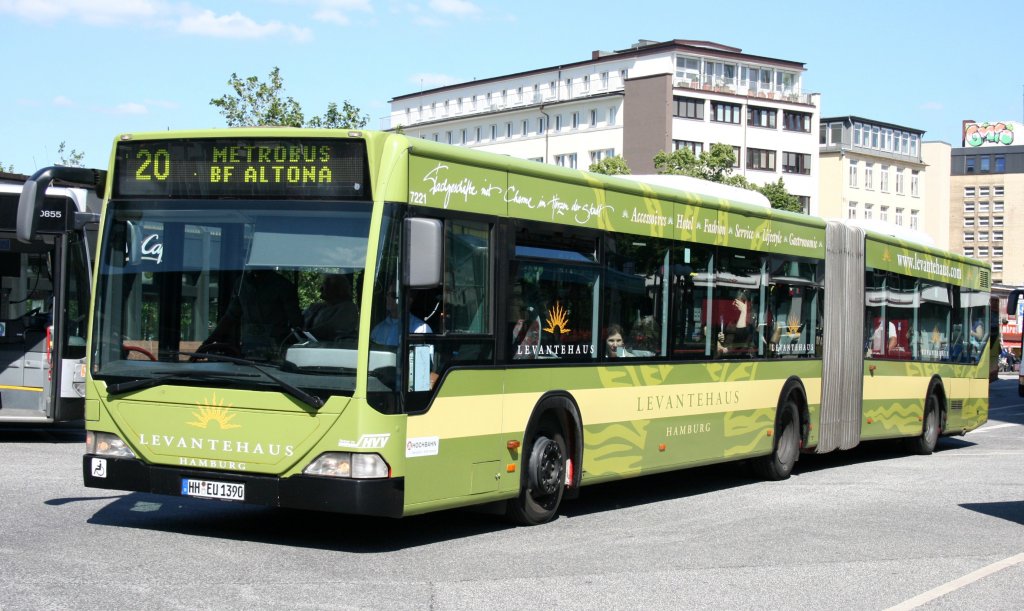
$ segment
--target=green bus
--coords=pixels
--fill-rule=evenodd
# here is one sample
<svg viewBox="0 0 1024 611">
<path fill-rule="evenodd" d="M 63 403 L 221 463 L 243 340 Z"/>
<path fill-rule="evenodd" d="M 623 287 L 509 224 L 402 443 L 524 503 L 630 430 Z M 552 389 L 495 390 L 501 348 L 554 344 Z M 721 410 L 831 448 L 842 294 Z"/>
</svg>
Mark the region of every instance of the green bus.
<svg viewBox="0 0 1024 611">
<path fill-rule="evenodd" d="M 915 453 L 933 452 L 939 435 L 963 434 L 987 421 L 987 337 L 972 336 L 976 319 L 987 334 L 989 269 L 981 262 L 833 222 L 752 205 L 701 182 L 682 189 L 602 176 L 385 133 L 335 130 L 245 128 L 122 135 L 116 139 L 105 191 L 89 342 L 83 481 L 93 487 L 347 513 L 397 517 L 462 506 L 491 504 L 522 525 L 548 522 L 583 485 L 728 461 L 748 460 L 766 479 L 787 479 L 801 453 L 853 448 L 863 440 L 904 438 Z"/>
</svg>

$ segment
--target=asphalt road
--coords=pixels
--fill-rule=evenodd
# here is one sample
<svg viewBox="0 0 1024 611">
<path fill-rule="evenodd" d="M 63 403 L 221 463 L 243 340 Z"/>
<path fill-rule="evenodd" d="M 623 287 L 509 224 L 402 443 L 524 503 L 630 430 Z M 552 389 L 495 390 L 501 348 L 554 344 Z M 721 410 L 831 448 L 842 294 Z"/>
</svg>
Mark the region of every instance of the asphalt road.
<svg viewBox="0 0 1024 611">
<path fill-rule="evenodd" d="M 567 609 L 687 608 L 740 609 L 822 608 L 827 609 L 1024 609 L 1024 404 L 1012 379 L 991 385 L 993 402 L 989 424 L 963 438 L 943 438 L 934 456 L 907 456 L 898 443 L 877 442 L 843 453 L 803 456 L 789 481 L 770 483 L 755 480 L 742 465 L 718 466 L 589 487 L 552 524 L 514 529 L 493 516 L 456 510 L 400 520 L 359 518 L 88 489 L 81 486 L 80 463 L 83 435 L 80 431 L 0 428 L 0 609 L 501 609 L 537 607 Z"/>
</svg>

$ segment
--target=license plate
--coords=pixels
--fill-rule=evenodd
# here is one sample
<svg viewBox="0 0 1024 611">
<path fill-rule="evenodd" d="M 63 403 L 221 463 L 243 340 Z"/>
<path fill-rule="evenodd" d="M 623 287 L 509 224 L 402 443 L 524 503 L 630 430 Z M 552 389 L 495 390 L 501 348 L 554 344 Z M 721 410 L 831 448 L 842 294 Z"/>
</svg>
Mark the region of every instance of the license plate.
<svg viewBox="0 0 1024 611">
<path fill-rule="evenodd" d="M 193 479 L 182 479 L 181 486 L 181 495 L 186 496 L 241 501 L 245 501 L 245 483 L 222 482 Z"/>
</svg>

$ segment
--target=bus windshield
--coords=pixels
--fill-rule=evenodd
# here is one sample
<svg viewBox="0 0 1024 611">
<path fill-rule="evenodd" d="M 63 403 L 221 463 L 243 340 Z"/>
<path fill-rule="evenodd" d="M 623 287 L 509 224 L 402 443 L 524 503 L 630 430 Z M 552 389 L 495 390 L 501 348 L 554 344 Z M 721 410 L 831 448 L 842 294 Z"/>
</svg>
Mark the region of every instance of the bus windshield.
<svg viewBox="0 0 1024 611">
<path fill-rule="evenodd" d="M 356 343 L 359 324 L 358 293 L 365 265 L 370 221 L 370 204 L 287 201 L 114 201 L 109 204 L 98 277 L 92 368 L 94 376 L 112 383 L 160 378 L 175 384 L 209 384 L 239 387 L 279 387 L 283 382 L 323 395 L 350 395 L 355 387 Z M 258 368 L 245 366 L 251 360 Z"/>
</svg>

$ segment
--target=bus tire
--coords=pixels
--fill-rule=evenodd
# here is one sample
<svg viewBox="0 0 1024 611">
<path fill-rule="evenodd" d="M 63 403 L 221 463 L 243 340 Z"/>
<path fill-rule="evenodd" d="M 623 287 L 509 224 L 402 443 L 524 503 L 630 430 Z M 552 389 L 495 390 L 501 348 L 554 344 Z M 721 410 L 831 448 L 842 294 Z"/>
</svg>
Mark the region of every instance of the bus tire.
<svg viewBox="0 0 1024 611">
<path fill-rule="evenodd" d="M 556 516 L 565 490 L 566 466 L 568 451 L 561 431 L 542 428 L 533 437 L 524 449 L 525 458 L 523 484 L 518 497 L 509 501 L 507 515 L 515 523 L 521 525 L 538 525 L 549 521 Z"/>
<path fill-rule="evenodd" d="M 1022 385 L 1019 381 L 1018 386 L 1018 396 L 1023 397 L 1024 397 L 1024 385 Z"/>
<path fill-rule="evenodd" d="M 925 404 L 925 412 L 923 416 L 922 435 L 906 440 L 908 448 L 911 452 L 920 455 L 929 455 L 934 452 L 939 435 L 941 413 L 940 409 L 939 396 L 933 391 L 928 394 Z"/>
<path fill-rule="evenodd" d="M 790 394 L 781 407 L 777 416 L 772 452 L 768 455 L 754 459 L 752 466 L 755 472 L 764 479 L 771 481 L 777 481 L 787 479 L 790 475 L 799 456 L 801 443 L 801 431 L 798 406 Z"/>
</svg>

